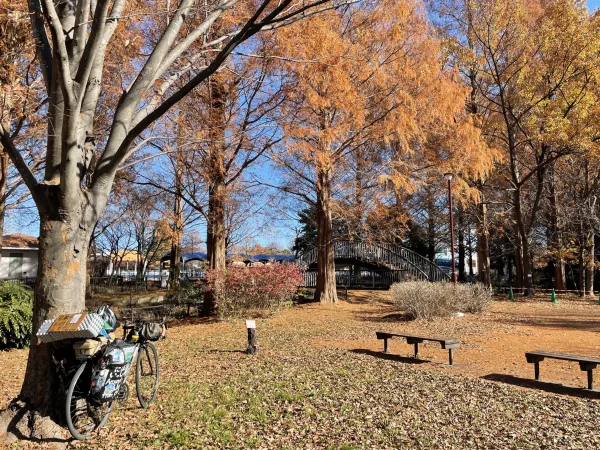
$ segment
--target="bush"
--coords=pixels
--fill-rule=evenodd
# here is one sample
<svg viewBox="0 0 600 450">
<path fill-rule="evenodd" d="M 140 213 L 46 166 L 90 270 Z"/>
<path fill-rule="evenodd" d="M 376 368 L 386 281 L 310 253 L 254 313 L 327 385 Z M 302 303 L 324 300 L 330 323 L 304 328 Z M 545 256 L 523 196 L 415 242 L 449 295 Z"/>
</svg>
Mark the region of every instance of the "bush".
<svg viewBox="0 0 600 450">
<path fill-rule="evenodd" d="M 181 280 L 178 289 L 171 289 L 165 297 L 167 303 L 179 306 L 184 306 L 188 304 L 197 304 L 202 302 L 203 298 L 203 289 L 196 283 L 185 280 Z"/>
<path fill-rule="evenodd" d="M 435 283 L 419 281 L 413 282 L 404 282 L 393 284 L 391 288 L 392 302 L 411 319 L 421 318 L 425 319 L 448 316 L 457 312 L 477 313 L 482 311 L 492 298 L 492 291 L 480 284 L 460 284 L 454 285 L 450 283 Z"/>
<path fill-rule="evenodd" d="M 254 316 L 278 309 L 286 302 L 291 301 L 299 285 L 303 283 L 301 268 L 293 264 L 273 264 L 250 267 L 242 267 L 232 266 L 224 270 L 217 270 L 207 271 L 207 282 L 206 289 L 214 292 L 218 300 L 217 313 L 221 318 L 230 317 Z"/>
<path fill-rule="evenodd" d="M 29 288 L 23 285 L 16 283 L 2 283 L 0 286 L 0 349 L 15 348 L 23 348 L 29 345 L 32 329 L 32 317 L 33 291 Z"/>
</svg>

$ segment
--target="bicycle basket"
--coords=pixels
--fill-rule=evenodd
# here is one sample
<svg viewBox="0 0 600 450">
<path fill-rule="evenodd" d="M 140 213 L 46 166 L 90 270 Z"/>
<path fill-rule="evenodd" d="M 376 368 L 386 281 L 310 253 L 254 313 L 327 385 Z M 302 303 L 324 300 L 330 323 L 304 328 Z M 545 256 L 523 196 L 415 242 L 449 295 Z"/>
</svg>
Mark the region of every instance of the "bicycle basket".
<svg viewBox="0 0 600 450">
<path fill-rule="evenodd" d="M 163 330 L 162 326 L 158 323 L 144 323 L 141 328 L 140 333 L 139 331 L 140 340 L 147 341 L 158 341 L 163 335 Z"/>
</svg>

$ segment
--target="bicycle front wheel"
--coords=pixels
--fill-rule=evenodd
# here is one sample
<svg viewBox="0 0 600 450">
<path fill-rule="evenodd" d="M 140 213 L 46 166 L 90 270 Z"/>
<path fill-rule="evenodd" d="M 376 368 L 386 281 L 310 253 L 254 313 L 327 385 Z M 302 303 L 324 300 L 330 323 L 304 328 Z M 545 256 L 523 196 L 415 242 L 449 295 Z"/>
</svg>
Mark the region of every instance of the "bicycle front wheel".
<svg viewBox="0 0 600 450">
<path fill-rule="evenodd" d="M 138 355 L 136 365 L 136 389 L 139 402 L 142 408 L 148 408 L 153 401 L 155 400 L 159 381 L 159 366 L 157 350 L 151 342 L 147 342 L 141 345 Z"/>
<path fill-rule="evenodd" d="M 102 403 L 97 403 L 90 398 L 89 394 L 91 382 L 91 367 L 86 360 L 78 369 L 75 373 L 72 379 L 67 393 L 65 405 L 65 415 L 68 428 L 72 436 L 78 440 L 83 440 L 89 437 L 93 431 L 105 425 L 112 410 L 112 402 Z"/>
</svg>

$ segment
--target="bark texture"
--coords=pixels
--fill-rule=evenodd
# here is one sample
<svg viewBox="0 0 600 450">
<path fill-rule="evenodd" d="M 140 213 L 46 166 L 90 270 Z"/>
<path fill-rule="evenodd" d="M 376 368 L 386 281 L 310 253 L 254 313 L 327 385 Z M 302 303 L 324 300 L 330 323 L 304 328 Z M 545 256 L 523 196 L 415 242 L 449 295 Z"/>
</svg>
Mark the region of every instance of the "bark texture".
<svg viewBox="0 0 600 450">
<path fill-rule="evenodd" d="M 489 247 L 489 236 L 488 219 L 487 206 L 485 198 L 482 192 L 481 199 L 478 205 L 478 218 L 479 222 L 477 224 L 477 245 L 478 281 L 488 287 L 491 287 L 491 279 Z"/>
<path fill-rule="evenodd" d="M 227 198 L 227 189 L 226 180 L 227 174 L 225 164 L 225 151 L 224 147 L 226 122 L 225 117 L 226 92 L 222 81 L 217 77 L 212 77 L 209 83 L 211 111 L 209 119 L 211 127 L 211 138 L 205 178 L 209 184 L 209 192 L 207 226 L 207 242 L 208 268 L 212 270 L 221 270 L 226 268 L 226 222 L 225 209 Z M 218 298 L 216 292 L 208 291 L 205 295 L 203 307 L 203 315 L 218 315 Z M 214 291 L 220 292 L 220 288 Z"/>
<path fill-rule="evenodd" d="M 323 303 L 337 303 L 337 297 L 333 240 L 333 230 L 331 205 L 332 201 L 331 194 L 331 176 L 329 170 L 325 169 L 318 170 L 317 195 L 317 256 L 317 279 L 314 300 Z"/>
</svg>

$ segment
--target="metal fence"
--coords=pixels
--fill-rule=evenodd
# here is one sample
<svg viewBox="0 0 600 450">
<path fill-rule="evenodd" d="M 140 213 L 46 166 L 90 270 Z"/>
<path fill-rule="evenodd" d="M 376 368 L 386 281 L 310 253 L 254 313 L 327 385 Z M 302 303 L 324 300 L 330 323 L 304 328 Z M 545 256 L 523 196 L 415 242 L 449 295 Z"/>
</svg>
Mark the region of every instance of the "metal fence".
<svg viewBox="0 0 600 450">
<path fill-rule="evenodd" d="M 363 269 L 356 272 L 352 270 L 335 270 L 336 286 L 363 288 L 389 288 L 394 283 L 404 281 L 406 276 L 406 271 L 402 270 L 367 270 Z M 304 287 L 315 287 L 317 279 L 317 269 L 309 269 L 304 272 Z"/>
</svg>

